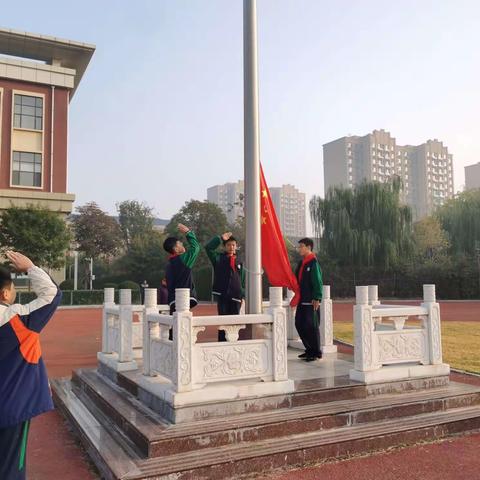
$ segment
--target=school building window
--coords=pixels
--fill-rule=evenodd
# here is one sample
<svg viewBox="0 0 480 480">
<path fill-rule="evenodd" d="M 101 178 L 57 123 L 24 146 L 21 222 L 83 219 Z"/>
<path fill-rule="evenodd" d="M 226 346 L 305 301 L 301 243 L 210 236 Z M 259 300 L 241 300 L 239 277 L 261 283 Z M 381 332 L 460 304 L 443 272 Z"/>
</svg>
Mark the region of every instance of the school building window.
<svg viewBox="0 0 480 480">
<path fill-rule="evenodd" d="M 15 94 L 14 97 L 14 128 L 22 128 L 36 130 L 43 130 L 43 98 L 25 95 Z"/>
<path fill-rule="evenodd" d="M 20 186 L 41 187 L 42 154 L 38 153 L 23 152 L 13 151 L 12 185 Z"/>
</svg>

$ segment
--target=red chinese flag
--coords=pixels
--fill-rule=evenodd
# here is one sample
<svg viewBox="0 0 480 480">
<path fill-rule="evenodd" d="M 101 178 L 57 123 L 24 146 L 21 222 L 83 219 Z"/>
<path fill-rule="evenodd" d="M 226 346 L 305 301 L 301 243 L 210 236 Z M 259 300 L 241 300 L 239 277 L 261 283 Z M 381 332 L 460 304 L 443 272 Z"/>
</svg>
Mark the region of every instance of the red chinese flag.
<svg viewBox="0 0 480 480">
<path fill-rule="evenodd" d="M 260 164 L 260 181 L 261 215 L 262 259 L 262 265 L 268 277 L 270 284 L 277 287 L 286 287 L 294 292 L 295 295 L 291 302 L 291 306 L 296 306 L 299 301 L 299 289 L 297 280 L 291 268 L 288 257 L 287 251 L 278 220 L 265 179 L 262 166 Z"/>
</svg>

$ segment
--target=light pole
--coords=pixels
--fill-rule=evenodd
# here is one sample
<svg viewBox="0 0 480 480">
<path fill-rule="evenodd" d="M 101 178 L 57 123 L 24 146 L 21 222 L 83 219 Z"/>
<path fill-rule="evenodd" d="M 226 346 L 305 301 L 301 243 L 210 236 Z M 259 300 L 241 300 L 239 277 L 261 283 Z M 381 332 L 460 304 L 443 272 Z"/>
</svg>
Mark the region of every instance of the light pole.
<svg viewBox="0 0 480 480">
<path fill-rule="evenodd" d="M 258 115 L 258 86 L 257 51 L 256 0 L 244 0 L 243 8 L 244 70 L 244 171 L 245 193 L 246 239 L 246 252 L 245 256 L 246 270 L 246 313 L 261 313 L 262 304 L 261 275 L 261 245 L 260 212 L 259 126 Z"/>
<path fill-rule="evenodd" d="M 77 290 L 78 288 L 78 251 L 75 250 L 74 253 L 74 290 Z"/>
</svg>

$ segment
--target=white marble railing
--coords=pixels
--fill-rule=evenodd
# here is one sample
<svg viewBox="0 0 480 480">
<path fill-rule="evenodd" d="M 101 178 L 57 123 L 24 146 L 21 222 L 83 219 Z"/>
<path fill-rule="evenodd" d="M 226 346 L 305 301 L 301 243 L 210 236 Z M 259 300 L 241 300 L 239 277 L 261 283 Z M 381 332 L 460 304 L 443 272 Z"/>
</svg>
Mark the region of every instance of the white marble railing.
<svg viewBox="0 0 480 480">
<path fill-rule="evenodd" d="M 270 288 L 270 305 L 263 314 L 193 317 L 189 307 L 189 289 L 176 289 L 176 312 L 172 315 L 163 315 L 156 312 L 156 297 L 146 288 L 145 295 L 143 374 L 149 376 L 161 375 L 171 380 L 174 392 L 186 392 L 199 389 L 210 383 L 258 378 L 264 382 L 279 382 L 288 380 L 287 361 L 287 331 L 286 312 L 282 305 L 282 288 Z M 213 327 L 226 333 L 227 342 L 198 342 L 197 334 L 209 327 Z M 248 325 L 256 326 L 254 332 L 263 331 L 262 337 L 239 341 L 239 332 Z M 169 340 L 169 329 L 173 329 L 173 340 Z"/>
<path fill-rule="evenodd" d="M 114 301 L 115 290 L 112 288 L 104 288 L 104 302 L 102 324 L 102 351 L 100 354 L 104 359 L 106 355 L 110 356 L 111 362 L 116 362 L 125 364 L 119 369 L 124 370 L 137 368 L 134 359 L 142 358 L 143 346 L 143 327 L 144 305 L 131 305 L 131 289 L 120 289 L 120 302 L 117 306 Z M 168 305 L 158 305 L 156 311 L 169 311 Z"/>
<path fill-rule="evenodd" d="M 117 354 L 119 362 L 133 362 L 132 333 L 132 323 L 133 311 L 131 303 L 131 290 L 127 289 L 120 290 L 120 305 L 114 303 L 114 288 L 106 288 L 104 292 L 104 302 L 102 324 L 102 353 L 107 354 Z"/>
<path fill-rule="evenodd" d="M 356 287 L 356 303 L 354 307 L 354 369 L 350 371 L 350 378 L 370 383 L 422 376 L 448 374 L 449 366 L 442 363 L 442 353 L 440 319 L 440 309 L 435 300 L 435 285 L 423 285 L 424 301 L 418 306 L 394 305 L 382 305 L 378 300 L 378 286 L 366 286 Z M 422 320 L 418 325 L 406 325 L 406 321 L 412 317 Z"/>
<path fill-rule="evenodd" d="M 322 354 L 335 354 L 337 351 L 337 347 L 333 342 L 333 307 L 332 300 L 330 296 L 330 286 L 324 284 L 323 289 L 323 296 L 320 308 L 320 342 Z M 291 290 L 287 290 L 287 298 L 282 302 L 282 306 L 286 309 L 287 315 L 287 325 L 288 345 L 294 348 L 304 348 L 297 331 L 295 327 L 295 315 L 296 307 L 291 307 L 290 302 L 294 294 Z M 270 301 L 264 301 L 262 304 L 265 309 L 270 305 Z"/>
</svg>

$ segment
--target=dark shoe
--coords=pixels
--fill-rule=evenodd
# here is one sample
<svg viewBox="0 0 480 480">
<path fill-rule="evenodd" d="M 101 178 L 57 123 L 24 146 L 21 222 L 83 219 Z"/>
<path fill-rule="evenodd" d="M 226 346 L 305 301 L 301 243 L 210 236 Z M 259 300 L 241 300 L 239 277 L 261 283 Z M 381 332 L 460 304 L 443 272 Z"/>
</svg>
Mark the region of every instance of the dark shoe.
<svg viewBox="0 0 480 480">
<path fill-rule="evenodd" d="M 311 362 L 316 360 L 317 358 L 318 357 L 314 357 L 308 356 L 310 357 L 306 357 L 304 360 L 307 362 Z"/>
<path fill-rule="evenodd" d="M 322 357 L 322 353 L 318 354 L 316 356 L 317 359 L 321 359 Z"/>
<path fill-rule="evenodd" d="M 305 352 L 303 353 L 299 355 L 298 354 L 298 358 L 305 358 L 307 357 L 307 353 Z"/>
</svg>

